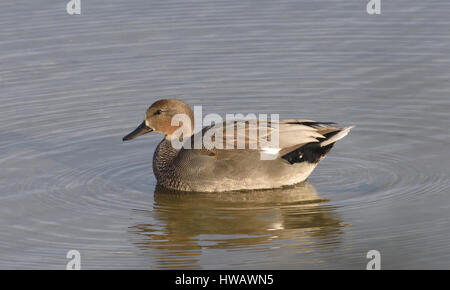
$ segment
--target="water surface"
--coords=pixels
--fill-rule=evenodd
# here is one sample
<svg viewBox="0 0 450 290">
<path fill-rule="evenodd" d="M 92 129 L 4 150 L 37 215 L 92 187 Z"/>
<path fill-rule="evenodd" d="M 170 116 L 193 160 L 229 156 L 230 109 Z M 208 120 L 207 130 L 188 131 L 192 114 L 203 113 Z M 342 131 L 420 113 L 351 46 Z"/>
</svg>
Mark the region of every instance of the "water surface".
<svg viewBox="0 0 450 290">
<path fill-rule="evenodd" d="M 237 0 L 157 1 L 81 0 L 83 14 L 73 17 L 66 13 L 64 1 L 17 1 L 0 2 L 0 268 L 38 268 L 65 269 L 67 252 L 72 249 L 80 250 L 82 269 L 299 269 L 366 268 L 366 252 L 375 249 L 382 253 L 382 268 L 450 268 L 450 172 L 449 168 L 450 52 L 450 3 L 446 1 L 382 1 L 382 15 L 367 15 L 364 1 Z M 141 122 L 148 105 L 162 97 L 179 98 L 193 105 L 203 105 L 204 113 L 279 113 L 282 119 L 296 118 L 335 122 L 358 126 L 336 146 L 305 183 L 287 189 L 227 194 L 169 194 L 156 186 L 151 166 L 152 153 L 162 136 L 149 134 L 125 145 L 120 139 Z"/>
</svg>

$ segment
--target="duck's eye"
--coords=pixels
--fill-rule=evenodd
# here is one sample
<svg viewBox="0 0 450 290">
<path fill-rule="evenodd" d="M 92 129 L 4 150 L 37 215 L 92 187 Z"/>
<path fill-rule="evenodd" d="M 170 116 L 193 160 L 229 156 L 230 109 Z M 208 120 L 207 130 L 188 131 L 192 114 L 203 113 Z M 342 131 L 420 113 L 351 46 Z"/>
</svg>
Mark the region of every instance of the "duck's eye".
<svg viewBox="0 0 450 290">
<path fill-rule="evenodd" d="M 159 110 L 155 111 L 155 115 L 160 115 L 162 112 L 162 110 L 158 109 Z"/>
</svg>

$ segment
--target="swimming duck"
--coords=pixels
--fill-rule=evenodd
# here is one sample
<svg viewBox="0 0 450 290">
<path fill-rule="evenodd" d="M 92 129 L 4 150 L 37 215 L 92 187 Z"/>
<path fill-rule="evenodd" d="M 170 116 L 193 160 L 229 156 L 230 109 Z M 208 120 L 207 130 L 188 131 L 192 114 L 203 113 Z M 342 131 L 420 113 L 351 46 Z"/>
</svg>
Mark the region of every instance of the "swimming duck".
<svg viewBox="0 0 450 290">
<path fill-rule="evenodd" d="M 247 136 L 252 131 L 251 122 L 247 122 L 243 127 L 238 125 L 236 120 L 208 126 L 194 133 L 194 113 L 188 105 L 180 100 L 170 99 L 164 99 L 155 102 L 147 110 L 144 121 L 131 133 L 123 137 L 123 141 L 127 141 L 150 132 L 158 132 L 165 136 L 156 149 L 153 156 L 153 170 L 159 186 L 180 191 L 211 192 L 276 188 L 299 183 L 305 180 L 311 173 L 317 165 L 327 154 L 336 142 L 346 136 L 353 126 L 343 128 L 329 122 L 317 122 L 310 120 L 287 120 L 260 122 L 256 123 L 260 131 L 267 133 L 258 135 L 279 140 L 276 148 L 264 147 L 266 143 L 255 141 Z M 214 140 L 215 135 L 210 132 L 222 132 L 225 146 L 211 146 L 206 142 L 199 147 L 194 144 L 193 140 L 200 136 L 200 140 L 208 135 L 214 135 L 208 140 Z M 172 123 L 173 118 L 180 115 L 189 117 L 184 122 Z M 180 147 L 174 145 L 174 141 L 180 141 L 183 134 L 188 138 L 183 139 L 182 144 L 193 145 Z M 238 142 L 244 140 L 244 148 L 237 146 Z M 180 129 L 184 124 L 183 133 L 179 135 Z M 225 130 L 231 126 L 232 130 Z"/>
</svg>

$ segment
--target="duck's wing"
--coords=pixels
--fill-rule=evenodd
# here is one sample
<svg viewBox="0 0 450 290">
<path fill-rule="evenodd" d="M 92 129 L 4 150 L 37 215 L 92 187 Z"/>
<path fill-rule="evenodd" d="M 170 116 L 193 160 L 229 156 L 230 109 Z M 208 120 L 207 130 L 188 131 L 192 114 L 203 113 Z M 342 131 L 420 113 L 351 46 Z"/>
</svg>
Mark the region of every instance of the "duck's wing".
<svg viewBox="0 0 450 290">
<path fill-rule="evenodd" d="M 318 122 L 310 120 L 285 120 L 281 126 L 284 128 L 294 128 L 293 132 L 289 129 L 284 129 L 285 131 L 284 140 L 290 140 L 290 143 L 295 142 L 292 138 L 292 135 L 296 134 L 300 130 L 314 130 L 314 136 L 310 136 L 316 139 L 309 142 L 300 142 L 291 146 L 282 146 L 280 153 L 282 155 L 286 154 L 308 143 L 313 142 L 317 142 L 319 147 L 324 147 L 334 143 L 346 136 L 349 132 L 354 126 L 347 127 L 343 128 L 332 122 Z M 280 130 L 280 136 L 282 136 L 282 130 Z"/>
<path fill-rule="evenodd" d="M 239 153 L 244 153 L 248 154 L 249 150 L 257 152 L 269 159 L 281 158 L 309 143 L 317 143 L 316 146 L 323 147 L 332 144 L 345 136 L 352 127 L 342 128 L 331 122 L 317 122 L 310 120 L 296 120 L 268 121 L 264 121 L 256 120 L 238 120 L 225 122 L 206 127 L 200 132 L 193 136 L 192 141 L 198 140 L 202 140 L 201 147 L 193 145 L 192 146 L 197 154 L 206 155 L 219 159 L 229 158 Z"/>
</svg>

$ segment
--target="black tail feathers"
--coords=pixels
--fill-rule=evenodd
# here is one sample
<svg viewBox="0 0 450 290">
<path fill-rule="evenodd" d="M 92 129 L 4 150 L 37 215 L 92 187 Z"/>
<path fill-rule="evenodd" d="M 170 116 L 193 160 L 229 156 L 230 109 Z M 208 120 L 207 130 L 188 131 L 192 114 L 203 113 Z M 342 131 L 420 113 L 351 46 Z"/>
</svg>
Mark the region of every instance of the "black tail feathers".
<svg viewBox="0 0 450 290">
<path fill-rule="evenodd" d="M 332 143 L 328 145 L 321 147 L 320 143 L 330 138 L 340 132 L 339 130 L 325 134 L 324 135 L 325 138 L 318 138 L 319 142 L 311 142 L 304 145 L 295 150 L 288 153 L 281 157 L 291 164 L 298 163 L 302 162 L 315 163 L 319 162 L 331 149 L 335 143 Z"/>
</svg>

